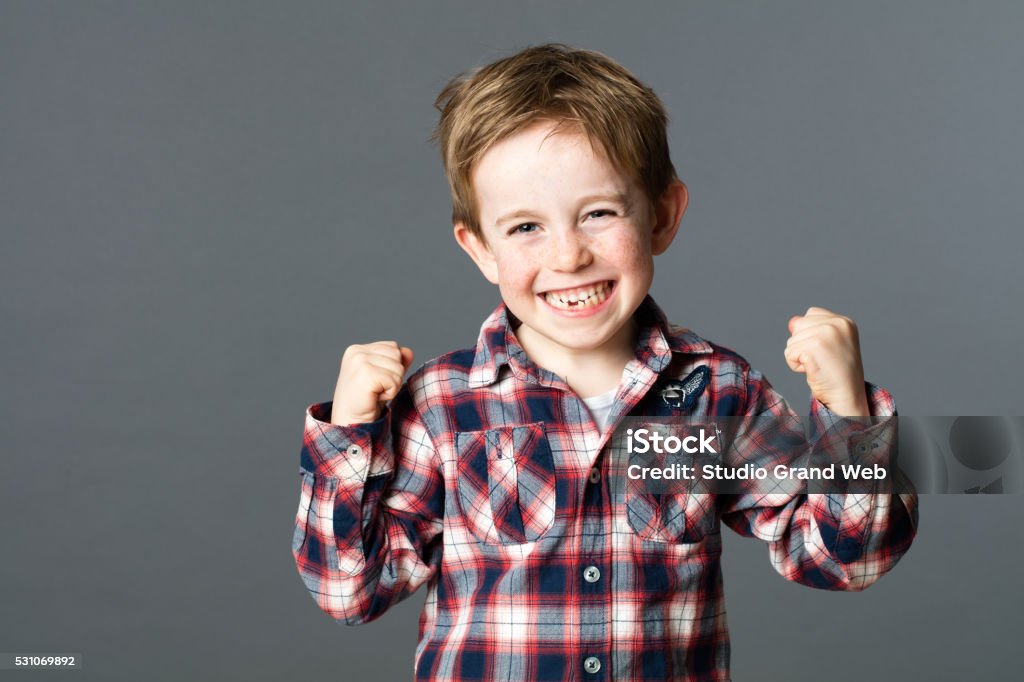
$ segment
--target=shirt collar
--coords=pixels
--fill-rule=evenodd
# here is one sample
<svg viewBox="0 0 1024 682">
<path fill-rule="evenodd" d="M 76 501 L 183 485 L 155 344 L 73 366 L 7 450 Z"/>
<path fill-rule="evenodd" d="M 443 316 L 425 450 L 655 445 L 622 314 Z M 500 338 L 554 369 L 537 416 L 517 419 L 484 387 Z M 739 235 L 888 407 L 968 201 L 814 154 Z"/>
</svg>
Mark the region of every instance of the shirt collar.
<svg viewBox="0 0 1024 682">
<path fill-rule="evenodd" d="M 502 301 L 482 324 L 469 377 L 469 387 L 476 388 L 488 385 L 497 380 L 501 366 L 507 364 L 523 370 L 527 374 L 537 375 L 536 367 L 528 358 L 511 329 L 520 322 Z M 633 315 L 639 325 L 635 353 L 638 360 L 657 374 L 670 364 L 672 353 L 697 354 L 713 352 L 710 344 L 692 332 L 669 323 L 664 313 L 648 293 Z"/>
</svg>

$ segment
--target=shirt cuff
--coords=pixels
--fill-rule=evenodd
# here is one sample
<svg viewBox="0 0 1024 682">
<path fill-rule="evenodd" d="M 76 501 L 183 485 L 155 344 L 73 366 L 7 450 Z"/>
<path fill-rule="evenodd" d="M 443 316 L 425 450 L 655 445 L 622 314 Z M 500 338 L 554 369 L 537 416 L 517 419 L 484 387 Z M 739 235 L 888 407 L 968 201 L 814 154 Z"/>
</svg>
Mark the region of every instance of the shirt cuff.
<svg viewBox="0 0 1024 682">
<path fill-rule="evenodd" d="M 836 414 L 812 396 L 811 407 L 810 441 L 814 446 L 815 451 L 827 453 L 829 459 L 838 462 L 871 466 L 877 464 L 887 467 L 897 438 L 896 421 L 897 411 L 893 395 L 883 388 L 865 381 L 865 387 L 870 413 L 870 417 L 844 417 Z"/>
<path fill-rule="evenodd" d="M 306 409 L 303 443 L 300 458 L 300 470 L 351 482 L 365 482 L 367 477 L 387 468 L 386 463 L 373 455 L 384 450 L 382 440 L 387 432 L 386 425 L 389 415 L 386 409 L 376 421 L 342 426 L 330 423 L 333 401 L 312 404 Z"/>
<path fill-rule="evenodd" d="M 850 438 L 861 435 L 865 435 L 894 425 L 895 420 L 887 417 L 894 417 L 897 413 L 895 401 L 891 393 L 884 389 L 869 382 L 865 382 L 865 390 L 869 407 L 869 417 L 846 417 L 836 414 L 823 403 L 812 397 L 810 410 L 811 424 L 810 441 L 815 444 L 822 438 L 829 438 L 833 443 L 838 435 L 843 442 L 848 442 Z"/>
</svg>

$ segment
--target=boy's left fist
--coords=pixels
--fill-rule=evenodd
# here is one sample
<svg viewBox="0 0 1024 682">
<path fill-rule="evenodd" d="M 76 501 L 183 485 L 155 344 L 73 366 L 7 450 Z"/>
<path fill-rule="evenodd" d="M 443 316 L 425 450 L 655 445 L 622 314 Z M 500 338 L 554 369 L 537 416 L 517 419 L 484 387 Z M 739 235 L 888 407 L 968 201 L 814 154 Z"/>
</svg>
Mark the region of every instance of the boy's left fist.
<svg viewBox="0 0 1024 682">
<path fill-rule="evenodd" d="M 789 321 L 790 334 L 784 354 L 787 363 L 792 370 L 805 374 L 813 397 L 825 405 L 833 412 L 843 417 L 869 416 L 857 326 L 851 319 L 819 307 L 810 307 L 803 316 L 793 316 Z"/>
</svg>

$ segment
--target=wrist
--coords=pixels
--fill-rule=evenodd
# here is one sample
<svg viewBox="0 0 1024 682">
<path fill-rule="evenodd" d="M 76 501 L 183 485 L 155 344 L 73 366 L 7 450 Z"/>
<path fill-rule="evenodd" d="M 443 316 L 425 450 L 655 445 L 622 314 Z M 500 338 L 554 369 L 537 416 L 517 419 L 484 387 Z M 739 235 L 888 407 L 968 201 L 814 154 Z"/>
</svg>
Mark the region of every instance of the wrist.
<svg viewBox="0 0 1024 682">
<path fill-rule="evenodd" d="M 842 417 L 865 417 L 870 416 L 870 407 L 865 393 L 863 393 L 859 396 L 827 402 L 821 401 L 830 411 Z"/>
<path fill-rule="evenodd" d="M 344 427 L 370 423 L 374 422 L 380 418 L 380 410 L 373 414 L 367 414 L 357 415 L 347 414 L 339 410 L 332 409 L 330 423 L 335 425 Z"/>
</svg>

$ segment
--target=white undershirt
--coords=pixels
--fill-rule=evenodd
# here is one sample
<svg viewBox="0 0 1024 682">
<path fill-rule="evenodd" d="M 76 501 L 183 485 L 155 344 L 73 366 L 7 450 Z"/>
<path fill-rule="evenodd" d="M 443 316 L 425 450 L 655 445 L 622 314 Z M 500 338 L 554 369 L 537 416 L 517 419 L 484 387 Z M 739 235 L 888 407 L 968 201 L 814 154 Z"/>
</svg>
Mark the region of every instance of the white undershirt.
<svg viewBox="0 0 1024 682">
<path fill-rule="evenodd" d="M 607 428 L 611 407 L 613 406 L 618 388 L 617 386 L 609 391 L 589 398 L 582 399 L 591 413 L 602 435 Z"/>
</svg>

